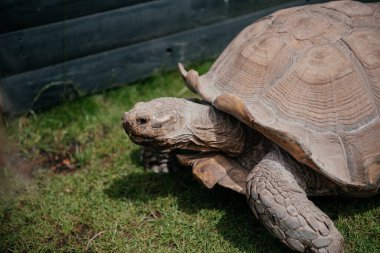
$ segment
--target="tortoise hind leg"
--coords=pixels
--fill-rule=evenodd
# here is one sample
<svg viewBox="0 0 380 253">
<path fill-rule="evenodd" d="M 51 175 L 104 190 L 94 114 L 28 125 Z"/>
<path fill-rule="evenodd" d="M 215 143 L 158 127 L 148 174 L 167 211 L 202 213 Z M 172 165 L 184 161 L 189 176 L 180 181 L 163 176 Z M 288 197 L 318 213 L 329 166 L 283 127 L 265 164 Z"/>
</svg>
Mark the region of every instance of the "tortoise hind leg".
<svg viewBox="0 0 380 253">
<path fill-rule="evenodd" d="M 306 193 L 297 182 L 297 175 L 294 171 L 293 164 L 283 158 L 281 152 L 273 151 L 266 155 L 262 161 L 253 169 L 247 179 L 247 196 L 249 204 L 252 210 L 258 218 L 274 236 L 278 238 L 285 244 L 294 250 L 301 252 L 343 252 L 343 239 L 341 235 L 327 215 L 324 213 L 308 199 Z"/>
<path fill-rule="evenodd" d="M 246 194 L 246 179 L 249 173 L 249 171 L 244 168 L 234 160 L 230 158 L 220 154 L 200 154 L 198 155 L 177 155 L 177 158 L 180 164 L 186 166 L 191 166 L 193 174 L 199 181 L 209 189 L 213 188 L 217 184 L 222 186 L 233 190 L 242 194 Z"/>
</svg>

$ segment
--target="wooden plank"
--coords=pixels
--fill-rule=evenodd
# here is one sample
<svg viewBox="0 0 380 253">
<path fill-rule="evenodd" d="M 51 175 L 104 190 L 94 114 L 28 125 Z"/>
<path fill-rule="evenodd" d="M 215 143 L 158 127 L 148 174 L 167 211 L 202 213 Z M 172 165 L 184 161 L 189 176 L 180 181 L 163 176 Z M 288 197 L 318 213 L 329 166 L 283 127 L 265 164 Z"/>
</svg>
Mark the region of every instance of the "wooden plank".
<svg viewBox="0 0 380 253">
<path fill-rule="evenodd" d="M 0 75 L 7 76 L 48 66 L 129 45 L 143 41 L 187 30 L 212 23 L 277 5 L 284 0 L 246 0 L 242 1 L 200 0 L 161 0 L 114 10 L 35 28 L 0 35 Z"/>
<path fill-rule="evenodd" d="M 105 1 L 83 0 L 56 0 L 52 1 L 30 0 L 2 0 L 0 3 L 0 33 L 3 33 L 47 24 L 60 21 L 74 18 L 95 13 L 132 5 L 153 0 L 109 0 Z"/>
<path fill-rule="evenodd" d="M 171 69 L 180 61 L 185 63 L 198 61 L 217 56 L 233 37 L 244 27 L 250 24 L 256 19 L 269 14 L 278 9 L 303 4 L 303 0 L 294 2 L 250 14 L 229 20 L 164 37 L 78 59 L 68 62 L 4 78 L 0 84 L 0 93 L 3 98 L 3 109 L 7 114 L 16 115 L 32 110 L 38 110 L 52 106 L 69 97 L 74 97 L 85 94 L 90 94 L 114 87 L 120 86 L 128 82 L 132 82 L 148 76 L 158 69 L 163 70 Z"/>
</svg>

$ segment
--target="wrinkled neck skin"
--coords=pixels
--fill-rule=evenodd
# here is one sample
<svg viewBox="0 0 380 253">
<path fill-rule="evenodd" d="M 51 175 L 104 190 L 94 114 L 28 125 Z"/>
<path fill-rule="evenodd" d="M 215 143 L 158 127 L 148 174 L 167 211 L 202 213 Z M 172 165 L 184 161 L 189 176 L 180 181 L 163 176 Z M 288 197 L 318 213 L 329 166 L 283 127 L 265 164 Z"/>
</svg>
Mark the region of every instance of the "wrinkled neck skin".
<svg viewBox="0 0 380 253">
<path fill-rule="evenodd" d="M 183 127 L 175 131 L 172 138 L 168 138 L 175 141 L 176 148 L 197 151 L 222 151 L 230 156 L 237 156 L 242 153 L 245 147 L 247 138 L 247 128 L 243 123 L 229 115 L 216 109 L 212 105 L 185 100 L 183 111 L 179 111 L 184 118 Z"/>
<path fill-rule="evenodd" d="M 237 157 L 237 161 L 245 168 L 253 168 L 269 151 L 273 149 L 273 143 L 259 132 L 233 117 L 228 114 L 218 110 L 211 105 L 200 101 L 195 101 L 183 99 L 181 103 L 177 103 L 175 109 L 179 115 L 181 127 L 175 128 L 171 134 L 165 138 L 166 146 L 170 149 L 178 149 L 205 152 L 215 151 L 216 152 L 222 152 L 231 157 Z"/>
<path fill-rule="evenodd" d="M 273 142 L 256 130 L 226 113 L 220 111 L 209 105 L 203 105 L 197 110 L 187 110 L 187 129 L 189 129 L 192 134 L 192 141 L 193 145 L 206 147 L 210 150 L 220 150 L 232 157 L 237 157 L 237 161 L 245 168 L 252 168 L 260 162 L 267 153 L 274 149 Z"/>
<path fill-rule="evenodd" d="M 268 153 L 275 148 L 275 146 L 272 141 L 271 141 L 255 129 L 250 128 L 250 132 L 248 133 L 249 137 L 247 137 L 246 145 L 243 151 L 237 159 L 237 162 L 241 164 L 245 168 L 249 170 L 253 169 L 264 157 Z"/>
</svg>

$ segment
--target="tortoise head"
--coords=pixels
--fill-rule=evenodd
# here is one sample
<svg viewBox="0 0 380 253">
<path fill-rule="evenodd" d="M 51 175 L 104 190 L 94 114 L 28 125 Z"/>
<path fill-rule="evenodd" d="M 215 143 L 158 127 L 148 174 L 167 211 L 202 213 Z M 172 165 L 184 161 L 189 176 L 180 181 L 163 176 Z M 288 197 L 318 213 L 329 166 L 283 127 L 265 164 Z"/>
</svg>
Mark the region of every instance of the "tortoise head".
<svg viewBox="0 0 380 253">
<path fill-rule="evenodd" d="M 242 151 L 244 144 L 244 129 L 243 124 L 239 121 L 224 113 L 219 111 L 209 104 L 202 101 L 174 98 L 159 98 L 148 102 L 139 102 L 129 111 L 124 113 L 122 117 L 122 125 L 132 141 L 139 145 L 150 146 L 159 149 L 180 149 L 198 151 L 224 151 L 228 154 L 237 154 Z"/>
<path fill-rule="evenodd" d="M 170 147 L 170 139 L 175 137 L 177 130 L 183 128 L 183 116 L 179 113 L 185 102 L 180 99 L 168 98 L 160 98 L 147 102 L 139 102 L 129 111 L 124 113 L 122 117 L 122 125 L 132 141 L 140 145 L 147 145 L 159 148 Z"/>
</svg>

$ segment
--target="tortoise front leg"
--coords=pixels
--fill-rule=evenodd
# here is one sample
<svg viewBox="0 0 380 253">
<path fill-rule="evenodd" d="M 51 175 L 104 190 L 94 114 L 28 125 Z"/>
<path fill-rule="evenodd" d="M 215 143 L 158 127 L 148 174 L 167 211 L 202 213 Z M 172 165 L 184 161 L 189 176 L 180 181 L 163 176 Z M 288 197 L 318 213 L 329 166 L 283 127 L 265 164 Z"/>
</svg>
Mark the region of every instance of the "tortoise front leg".
<svg viewBox="0 0 380 253">
<path fill-rule="evenodd" d="M 301 252 L 307 251 L 316 252 L 343 252 L 343 239 L 341 235 L 327 215 L 324 213 L 309 200 L 305 192 L 297 182 L 301 176 L 294 172 L 294 165 L 278 151 L 272 151 L 266 155 L 262 161 L 258 163 L 247 178 L 247 196 L 250 207 L 257 217 L 275 237 L 279 238 L 282 242 L 294 250 Z"/>
<path fill-rule="evenodd" d="M 143 165 L 145 169 L 150 170 L 151 170 L 156 173 L 163 173 L 176 172 L 178 169 L 178 165 L 176 162 L 176 160 L 174 152 L 170 150 L 160 150 L 150 147 L 142 147 L 140 155 L 140 161 Z"/>
</svg>

